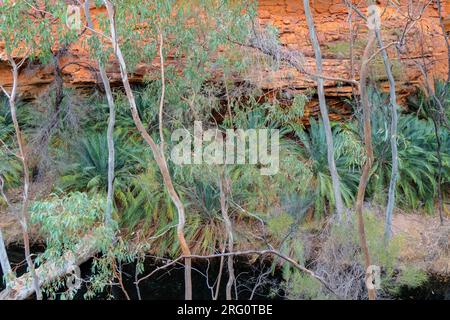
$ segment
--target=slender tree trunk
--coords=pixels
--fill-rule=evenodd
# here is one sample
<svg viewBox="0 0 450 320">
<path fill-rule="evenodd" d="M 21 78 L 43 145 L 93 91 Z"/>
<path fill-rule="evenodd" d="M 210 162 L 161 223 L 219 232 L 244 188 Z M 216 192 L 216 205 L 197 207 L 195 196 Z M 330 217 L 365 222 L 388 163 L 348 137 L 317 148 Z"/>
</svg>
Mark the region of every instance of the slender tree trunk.
<svg viewBox="0 0 450 320">
<path fill-rule="evenodd" d="M 440 109 L 435 111 L 437 118 L 433 120 L 435 127 L 435 132 L 437 143 L 437 153 L 439 169 L 438 174 L 438 207 L 441 227 L 444 225 L 443 208 L 443 200 L 441 187 L 442 179 L 442 169 L 441 146 L 441 142 L 439 134 L 439 129 L 442 122 L 446 123 L 446 117 L 444 112 L 443 107 L 439 99 L 434 95 L 435 100 Z M 443 18 L 442 5 L 440 0 L 436 0 L 437 3 L 440 22 L 441 29 L 446 43 L 448 53 L 447 56 L 447 79 L 445 84 L 444 93 L 447 89 L 450 82 L 450 43 L 446 32 L 444 23 Z"/>
<path fill-rule="evenodd" d="M 230 184 L 229 180 L 225 176 L 225 172 L 221 175 L 220 184 L 220 199 L 222 215 L 225 223 L 225 228 L 228 235 L 228 251 L 229 253 L 233 252 L 234 237 L 233 236 L 232 224 L 228 214 L 228 208 L 227 197 L 229 193 Z M 227 259 L 227 263 L 229 275 L 228 281 L 226 287 L 226 300 L 232 300 L 232 288 L 235 282 L 235 277 L 233 256 L 229 255 Z"/>
<path fill-rule="evenodd" d="M 186 221 L 184 206 L 174 187 L 165 158 L 160 149 L 146 130 L 139 116 L 134 95 L 130 84 L 125 60 L 122 53 L 116 36 L 115 25 L 115 15 L 114 8 L 110 1 L 104 0 L 108 13 L 110 24 L 112 42 L 114 47 L 114 51 L 120 66 L 122 82 L 123 82 L 127 98 L 129 102 L 132 116 L 136 126 L 142 137 L 151 148 L 153 155 L 162 175 L 164 183 L 171 199 L 177 209 L 178 215 L 177 235 L 183 255 L 186 256 L 185 261 L 185 300 L 192 300 L 192 279 L 191 275 L 192 265 L 190 256 L 191 252 L 184 235 L 184 229 Z"/>
<path fill-rule="evenodd" d="M 12 272 L 11 268 L 6 249 L 2 232 L 1 228 L 0 231 L 0 265 L 5 278 L 6 282 L 8 282 L 8 278 Z"/>
<path fill-rule="evenodd" d="M 448 53 L 447 58 L 448 67 L 447 74 L 447 85 L 450 81 L 450 42 L 447 35 L 443 19 L 442 5 L 440 0 L 436 0 L 436 2 L 438 9 L 439 19 L 442 32 L 445 40 Z"/>
<path fill-rule="evenodd" d="M 444 99 L 446 94 L 447 86 L 449 82 L 447 80 L 441 94 L 439 98 L 435 93 L 435 89 L 431 86 L 428 75 L 428 70 L 425 59 L 424 54 L 423 41 L 423 37 L 421 43 L 423 65 L 418 64 L 425 80 L 426 88 L 427 95 L 435 102 L 426 102 L 427 109 L 431 113 L 430 115 L 433 122 L 434 130 L 436 141 L 436 156 L 438 160 L 437 192 L 438 194 L 438 210 L 441 227 L 444 225 L 444 221 L 443 210 L 444 212 L 443 203 L 442 190 L 441 186 L 442 180 L 442 166 L 441 143 L 441 138 L 439 132 L 442 124 L 446 126 L 445 113 L 444 108 L 441 102 L 441 99 Z"/>
<path fill-rule="evenodd" d="M 59 114 L 61 105 L 63 101 L 64 97 L 64 83 L 62 75 L 62 71 L 59 64 L 60 62 L 60 57 L 61 53 L 66 49 L 64 48 L 61 50 L 59 50 L 54 54 L 53 59 L 54 70 L 55 84 L 55 95 L 54 108 L 54 112 L 56 115 Z M 57 122 L 58 117 L 55 117 L 55 118 Z"/>
<path fill-rule="evenodd" d="M 112 222 L 113 201 L 114 193 L 115 165 L 115 147 L 113 133 L 114 135 L 115 119 L 115 105 L 109 79 L 105 69 L 100 60 L 98 62 L 99 70 L 106 96 L 109 108 L 109 117 L 107 133 L 108 155 L 108 179 L 107 200 L 105 214 L 105 225 L 110 226 Z M 87 21 L 88 27 L 92 29 L 94 28 L 90 13 L 90 5 L 89 0 L 85 0 L 85 16 Z"/>
<path fill-rule="evenodd" d="M 331 176 L 335 201 L 336 212 L 339 219 L 339 221 L 342 217 L 344 209 L 340 187 L 340 179 L 337 170 L 334 157 L 334 146 L 331 127 L 328 112 L 328 108 L 326 102 L 324 88 L 324 79 L 321 77 L 316 77 L 320 110 L 326 136 L 328 163 Z M 309 4 L 309 0 L 303 0 L 304 8 L 310 34 L 311 41 L 315 54 L 317 74 L 321 75 L 323 72 L 321 51 L 316 32 L 314 23 Z"/>
<path fill-rule="evenodd" d="M 108 155 L 108 180 L 107 201 L 105 215 L 105 225 L 110 227 L 113 220 L 112 216 L 113 208 L 114 189 L 115 169 L 115 147 L 113 133 L 114 135 L 115 119 L 115 107 L 110 86 L 109 80 L 105 71 L 104 68 L 100 68 L 100 72 L 101 76 L 104 86 L 107 97 L 109 108 L 109 117 L 107 133 Z"/>
<path fill-rule="evenodd" d="M 20 215 L 20 222 L 22 229 L 26 261 L 33 280 L 33 284 L 37 299 L 42 301 L 42 294 L 40 289 L 38 276 L 35 271 L 35 267 L 31 255 L 29 235 L 28 207 L 29 203 L 29 196 L 30 174 L 28 166 L 28 156 L 23 139 L 21 130 L 17 119 L 16 108 L 16 102 L 18 79 L 19 65 L 15 62 L 13 58 L 9 57 L 9 61 L 13 69 L 12 71 L 13 77 L 13 87 L 9 99 L 10 109 L 18 145 L 19 147 L 19 153 L 18 155 L 22 163 L 24 179 L 23 190 L 23 197 Z"/>
<path fill-rule="evenodd" d="M 95 239 L 92 235 L 94 232 L 92 234 L 84 236 L 74 248 L 56 260 L 47 261 L 41 265 L 35 271 L 38 276 L 41 286 L 48 284 L 65 276 L 70 268 L 75 266 L 79 266 L 87 261 L 98 253 L 98 239 Z M 35 286 L 31 285 L 33 281 L 33 277 L 30 273 L 26 273 L 10 282 L 10 286 L 2 291 L 0 293 L 0 300 L 24 300 L 31 296 L 35 291 Z"/>
<path fill-rule="evenodd" d="M 375 30 L 378 43 L 381 50 L 381 53 L 385 69 L 389 82 L 389 89 L 391 114 L 390 135 L 390 139 L 392 158 L 392 168 L 388 196 L 388 202 L 386 210 L 385 231 L 385 241 L 388 242 L 392 236 L 392 226 L 393 212 L 395 205 L 395 199 L 398 176 L 398 161 L 397 138 L 397 127 L 398 121 L 395 80 L 392 71 L 392 66 L 388 56 L 387 51 L 384 45 L 380 29 L 376 28 Z"/>
<path fill-rule="evenodd" d="M 433 121 L 436 140 L 437 145 L 436 150 L 437 157 L 438 161 L 438 173 L 437 182 L 438 204 L 438 210 L 440 221 L 440 225 L 442 226 L 444 225 L 443 206 L 442 192 L 441 188 L 442 178 L 442 167 L 441 144 L 441 138 L 439 132 L 440 127 L 439 125 L 439 112 L 436 110 L 431 111 L 436 115 L 432 116 L 432 121 Z M 437 116 L 438 118 L 437 120 L 434 116 Z"/>
<path fill-rule="evenodd" d="M 215 292 L 213 295 L 213 300 L 217 300 L 219 295 L 221 282 L 222 278 L 223 269 L 224 261 L 224 256 L 221 256 L 220 259 L 219 270 L 217 278 L 216 289 L 215 287 Z M 223 254 L 225 251 L 225 247 L 227 246 L 224 246 L 224 248 L 222 251 Z"/>
<path fill-rule="evenodd" d="M 375 43 L 376 37 L 374 31 L 370 30 L 369 33 L 369 38 L 363 55 L 360 76 L 360 88 L 361 104 L 363 113 L 364 141 L 366 155 L 366 159 L 363 168 L 359 184 L 355 209 L 358 220 L 358 226 L 360 243 L 364 256 L 366 270 L 368 270 L 371 263 L 371 259 L 365 233 L 364 219 L 363 214 L 363 207 L 366 189 L 369 179 L 374 157 L 372 141 L 371 114 L 371 108 L 369 100 L 367 83 L 368 77 L 368 69 L 369 59 Z M 372 288 L 368 288 L 369 300 L 376 300 L 376 291 Z M 368 275 L 366 273 L 366 280 Z"/>
<path fill-rule="evenodd" d="M 4 275 L 9 277 L 10 274 L 12 270 L 11 271 L 11 266 L 9 261 L 5 244 L 2 231 L 0 227 L 0 266 Z M 9 208 L 10 205 L 8 199 L 4 193 L 4 181 L 1 175 L 0 176 L 0 197 L 1 195 Z M 7 280 L 8 282 L 8 278 L 4 278 Z"/>
</svg>

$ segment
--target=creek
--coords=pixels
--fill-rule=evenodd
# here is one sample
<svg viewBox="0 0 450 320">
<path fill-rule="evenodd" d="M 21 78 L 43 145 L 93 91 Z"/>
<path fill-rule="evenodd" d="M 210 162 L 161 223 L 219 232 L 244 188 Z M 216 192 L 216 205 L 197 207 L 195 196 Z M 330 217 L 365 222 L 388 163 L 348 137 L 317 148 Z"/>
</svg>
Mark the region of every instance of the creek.
<svg viewBox="0 0 450 320">
<path fill-rule="evenodd" d="M 247 300 L 251 297 L 255 300 L 264 300 L 283 299 L 283 290 L 279 288 L 282 281 L 282 275 L 280 270 L 276 270 L 267 274 L 263 282 L 259 283 L 259 276 L 264 272 L 270 269 L 270 263 L 262 261 L 256 261 L 251 264 L 244 258 L 235 258 L 235 271 L 237 279 L 237 287 L 233 293 L 241 300 Z M 183 266 L 175 266 L 157 271 L 153 276 L 140 282 L 139 291 L 142 300 L 182 300 L 184 296 L 184 273 Z M 396 296 L 390 298 L 397 300 L 450 300 L 450 278 L 436 275 L 430 274 L 427 281 L 419 287 L 414 288 L 402 287 Z M 192 276 L 193 288 L 193 298 L 201 300 L 211 300 L 213 294 L 211 287 L 214 283 L 219 272 L 220 259 L 216 258 L 208 262 L 194 262 Z M 135 277 L 136 263 L 122 264 L 123 284 L 124 288 L 131 299 L 139 299 L 138 290 L 135 284 Z M 22 274 L 25 270 L 23 247 L 16 245 L 8 246 L 8 255 L 12 265 L 19 265 L 16 270 L 17 274 Z M 125 299 L 126 297 L 120 285 L 111 286 L 103 293 L 96 295 L 96 299 Z M 165 261 L 148 258 L 144 263 L 144 273 L 138 276 L 140 278 L 162 266 Z M 228 279 L 225 260 L 219 293 L 219 299 L 225 299 L 225 287 Z M 90 279 L 92 263 L 92 259 L 81 266 L 81 277 L 85 280 Z M 84 283 L 75 296 L 75 300 L 83 300 L 87 290 Z M 33 245 L 33 252 L 42 252 L 45 247 L 38 245 Z M 1 282 L 0 289 L 5 288 Z M 260 284 L 255 289 L 256 283 Z M 0 276 L 3 277 L 2 271 Z"/>
</svg>

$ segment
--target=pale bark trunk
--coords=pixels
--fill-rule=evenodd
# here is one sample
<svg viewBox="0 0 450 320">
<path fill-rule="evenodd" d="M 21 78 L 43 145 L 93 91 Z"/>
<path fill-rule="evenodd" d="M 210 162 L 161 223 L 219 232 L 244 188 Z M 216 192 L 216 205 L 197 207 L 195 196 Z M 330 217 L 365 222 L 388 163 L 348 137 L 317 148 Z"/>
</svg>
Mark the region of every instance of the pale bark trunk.
<svg viewBox="0 0 450 320">
<path fill-rule="evenodd" d="M 116 36 L 114 13 L 114 8 L 110 1 L 104 0 L 104 2 L 107 8 L 110 22 L 111 34 L 115 54 L 119 62 L 121 73 L 122 82 L 123 82 L 127 98 L 129 102 L 132 116 L 136 126 L 142 137 L 149 145 L 162 175 L 164 183 L 171 199 L 177 209 L 178 215 L 177 235 L 183 255 L 186 256 L 185 261 L 185 300 L 192 300 L 192 287 L 191 270 L 192 270 L 190 254 L 190 249 L 187 243 L 184 235 L 185 219 L 185 211 L 184 206 L 174 187 L 165 158 L 160 149 L 146 130 L 139 116 L 134 95 L 128 77 L 127 67 Z"/>
<path fill-rule="evenodd" d="M 444 209 L 443 204 L 443 199 L 441 187 L 442 181 L 442 167 L 441 146 L 441 142 L 439 133 L 439 129 L 442 123 L 447 124 L 446 116 L 443 110 L 443 107 L 439 99 L 433 94 L 435 100 L 439 107 L 439 111 L 436 111 L 437 115 L 437 119 L 433 119 L 435 127 L 435 132 L 437 143 L 437 148 L 438 166 L 439 164 L 438 173 L 438 208 L 441 227 L 444 225 L 444 218 L 443 213 Z M 437 0 L 438 11 L 439 15 L 441 29 L 446 43 L 447 51 L 447 79 L 445 85 L 444 91 L 447 90 L 448 86 L 450 82 L 450 44 L 447 33 L 445 29 L 443 18 L 442 5 L 440 0 Z"/>
<path fill-rule="evenodd" d="M 388 202 L 386 210 L 385 231 L 385 240 L 389 241 L 392 236 L 392 226 L 393 212 L 395 205 L 395 199 L 398 174 L 398 161 L 397 138 L 397 126 L 398 122 L 396 94 L 395 80 L 392 71 L 392 67 L 386 50 L 383 41 L 380 29 L 375 29 L 378 44 L 381 50 L 381 53 L 385 69 L 388 78 L 390 90 L 389 88 L 391 114 L 390 135 L 390 139 L 392 158 L 392 167 L 391 176 L 388 194 Z"/>
<path fill-rule="evenodd" d="M 6 282 L 7 282 L 9 278 L 11 271 L 11 266 L 8 257 L 4 239 L 3 234 L 1 228 L 0 229 L 0 266 L 5 277 L 7 275 L 5 283 Z M 0 197 L 1 195 L 9 208 L 10 204 L 7 197 L 4 192 L 4 181 L 1 175 L 0 176 Z"/>
<path fill-rule="evenodd" d="M 56 261 L 49 261 L 43 264 L 38 268 L 35 271 L 39 279 L 39 286 L 44 286 L 44 285 L 60 278 L 67 274 L 69 268 L 75 266 L 79 266 L 91 258 L 97 253 L 96 245 L 96 239 L 92 238 L 92 236 L 85 236 L 75 248 L 73 253 L 69 252 Z M 29 273 L 27 273 L 11 282 L 9 287 L 1 292 L 0 293 L 0 300 L 24 300 L 31 296 L 35 291 L 35 286 L 33 283 L 33 276 Z"/>
<path fill-rule="evenodd" d="M 213 300 L 217 300 L 219 295 L 220 288 L 222 276 L 223 270 L 224 258 L 222 255 L 220 258 L 219 270 L 217 278 L 217 282 L 215 292 L 213 295 Z M 222 253 L 225 252 L 225 247 L 224 245 L 224 250 L 222 250 Z"/>
<path fill-rule="evenodd" d="M 105 225 L 109 226 L 112 221 L 113 202 L 114 192 L 115 164 L 115 148 L 113 134 L 114 134 L 115 120 L 115 105 L 109 79 L 105 69 L 102 65 L 101 61 L 98 61 L 99 71 L 102 81 L 107 99 L 108 104 L 109 108 L 109 116 L 107 133 L 108 153 L 108 174 L 107 200 L 105 214 Z M 87 21 L 88 27 L 92 29 L 94 28 L 92 20 L 90 14 L 90 5 L 89 0 L 85 0 L 85 16 Z"/>
<path fill-rule="evenodd" d="M 1 228 L 0 231 L 0 265 L 2 269 L 3 274 L 6 280 L 10 275 L 12 270 L 11 269 L 10 263 L 8 257 L 6 249 L 2 232 Z"/>
<path fill-rule="evenodd" d="M 441 183 L 442 185 L 442 166 L 443 168 L 441 149 L 442 143 L 441 138 L 439 133 L 442 124 L 446 125 L 445 124 L 445 115 L 444 108 L 440 100 L 445 96 L 437 97 L 428 80 L 428 72 L 426 66 L 425 65 L 420 67 L 423 75 L 425 79 L 426 87 L 428 96 L 432 97 L 437 107 L 433 107 L 432 103 L 428 103 L 428 107 L 431 113 L 431 118 L 433 122 L 435 138 L 436 138 L 436 155 L 438 162 L 437 187 L 438 203 L 437 202 L 440 225 L 443 226 L 444 224 L 444 212 L 442 190 Z M 447 88 L 448 81 L 445 86 Z M 443 94 L 445 94 L 445 87 Z"/>
<path fill-rule="evenodd" d="M 374 154 L 373 153 L 372 137 L 371 118 L 371 108 L 369 100 L 367 83 L 368 77 L 368 67 L 369 59 L 375 43 L 376 37 L 374 31 L 370 30 L 368 42 L 365 49 L 362 60 L 362 64 L 360 74 L 360 92 L 363 115 L 364 137 L 364 142 L 366 154 L 366 159 L 363 168 L 359 184 L 355 209 L 358 220 L 359 237 L 361 246 L 364 256 L 366 271 L 371 264 L 371 259 L 366 239 L 363 212 L 363 207 L 366 189 L 370 176 L 370 172 L 372 167 Z M 372 288 L 368 288 L 369 300 L 376 300 L 376 291 Z"/>
<path fill-rule="evenodd" d="M 115 110 L 114 103 L 108 96 L 108 102 L 110 110 L 109 116 L 109 120 L 107 133 L 108 153 L 108 180 L 107 201 L 105 215 L 105 225 L 110 226 L 113 220 L 112 216 L 113 208 L 114 186 L 115 170 L 115 148 L 113 135 L 114 131 L 115 121 Z M 101 72 L 102 80 L 106 75 L 103 69 Z M 106 84 L 107 81 L 103 80 L 104 81 L 105 91 L 108 91 Z M 110 93 L 107 93 L 107 97 Z"/>
<path fill-rule="evenodd" d="M 17 141 L 19 149 L 18 157 L 19 157 L 22 163 L 24 179 L 23 190 L 23 197 L 19 220 L 22 228 L 23 239 L 25 252 L 25 256 L 28 267 L 33 280 L 34 289 L 36 293 L 36 297 L 39 301 L 43 298 L 40 290 L 38 277 L 35 271 L 35 267 L 31 255 L 29 235 L 28 229 L 29 227 L 28 214 L 29 196 L 30 174 L 28 166 L 28 156 L 20 127 L 17 119 L 16 108 L 16 101 L 18 82 L 19 65 L 15 62 L 13 58 L 9 57 L 9 61 L 12 67 L 13 85 L 9 98 L 9 104 Z"/>
<path fill-rule="evenodd" d="M 334 147 L 332 133 L 325 96 L 324 85 L 324 79 L 321 77 L 316 77 L 320 110 L 321 116 L 323 123 L 326 137 L 328 161 L 329 168 L 332 180 L 333 190 L 335 201 L 336 213 L 339 219 L 341 219 L 343 214 L 344 208 L 341 192 L 340 183 L 340 179 L 337 170 L 334 157 Z M 304 8 L 309 30 L 311 42 L 314 49 L 316 64 L 317 74 L 321 75 L 323 72 L 321 51 L 317 36 L 313 19 L 310 8 L 309 0 L 303 0 Z"/>
<path fill-rule="evenodd" d="M 434 115 L 432 117 L 433 122 L 436 140 L 437 145 L 436 150 L 438 162 L 438 173 L 437 182 L 438 204 L 438 210 L 440 221 L 440 225 L 442 226 L 444 225 L 443 206 L 442 190 L 441 186 L 442 182 L 442 167 L 441 144 L 441 139 L 439 131 L 440 130 L 439 117 L 437 120 Z"/>
<path fill-rule="evenodd" d="M 226 177 L 225 178 L 225 173 L 221 176 L 220 183 L 220 202 L 221 206 L 222 216 L 224 220 L 226 232 L 228 236 L 228 252 L 231 253 L 233 252 L 234 239 L 233 234 L 232 224 L 228 214 L 228 208 L 227 197 L 229 193 L 230 184 Z M 231 254 L 227 259 L 227 263 L 229 276 L 228 281 L 226 287 L 226 300 L 232 300 L 232 288 L 235 282 L 234 261 L 233 257 Z"/>
<path fill-rule="evenodd" d="M 108 155 L 108 178 L 107 201 L 105 215 L 105 225 L 110 226 L 113 220 L 112 216 L 113 208 L 114 189 L 115 167 L 115 153 L 114 136 L 113 138 L 115 123 L 115 107 L 110 87 L 109 80 L 105 71 L 104 68 L 100 67 L 100 73 L 104 86 L 107 97 L 109 108 L 109 116 L 107 133 Z"/>
</svg>

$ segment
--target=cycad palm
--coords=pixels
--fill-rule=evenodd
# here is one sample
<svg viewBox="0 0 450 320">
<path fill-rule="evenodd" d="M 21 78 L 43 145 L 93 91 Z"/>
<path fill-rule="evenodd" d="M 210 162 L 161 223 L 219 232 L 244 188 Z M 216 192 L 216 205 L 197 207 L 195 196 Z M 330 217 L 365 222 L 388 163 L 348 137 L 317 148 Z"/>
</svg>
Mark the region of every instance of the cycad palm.
<svg viewBox="0 0 450 320">
<path fill-rule="evenodd" d="M 327 149 L 326 145 L 325 132 L 322 124 L 310 119 L 311 126 L 308 133 L 302 130 L 295 131 L 304 147 L 300 149 L 306 162 L 310 162 L 315 179 L 314 185 L 315 193 L 315 206 L 317 214 L 320 216 L 322 211 L 326 208 L 327 202 L 334 205 L 332 183 L 327 160 Z M 361 162 L 361 154 L 354 155 L 352 150 L 348 147 L 352 144 L 359 146 L 360 144 L 356 136 L 345 134 L 341 127 L 336 125 L 333 131 L 333 136 L 335 151 L 336 165 L 341 181 L 341 190 L 343 199 L 347 206 L 350 206 L 354 199 L 358 181 L 359 173 L 359 165 Z"/>
</svg>

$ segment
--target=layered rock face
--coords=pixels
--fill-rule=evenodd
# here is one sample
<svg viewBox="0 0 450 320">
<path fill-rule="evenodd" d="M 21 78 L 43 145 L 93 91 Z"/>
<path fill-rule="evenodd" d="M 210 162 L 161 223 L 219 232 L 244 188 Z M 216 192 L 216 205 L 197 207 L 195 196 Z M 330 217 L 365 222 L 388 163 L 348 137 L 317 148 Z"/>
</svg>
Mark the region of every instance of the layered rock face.
<svg viewBox="0 0 450 320">
<path fill-rule="evenodd" d="M 399 47 L 394 45 L 388 48 L 389 55 L 392 60 L 395 77 L 397 81 L 397 91 L 401 100 L 422 85 L 423 77 L 418 64 L 426 64 L 429 72 L 429 79 L 447 77 L 447 49 L 440 22 L 436 5 L 428 5 L 420 20 L 407 24 L 408 1 L 398 1 L 402 4 L 397 8 L 387 8 L 382 15 L 382 29 L 385 46 L 400 39 L 406 27 L 411 28 L 405 38 L 404 45 Z M 324 74 L 328 76 L 359 80 L 360 59 L 366 42 L 368 30 L 365 22 L 354 12 L 352 21 L 354 41 L 353 49 L 350 49 L 350 37 L 349 10 L 343 0 L 316 0 L 311 2 L 314 10 L 313 14 L 324 59 Z M 262 24 L 276 26 L 280 32 L 280 39 L 284 46 L 303 52 L 306 57 L 307 70 L 315 71 L 314 56 L 309 37 L 302 1 L 296 0 L 259 0 L 259 17 Z M 282 89 L 304 90 L 314 85 L 310 78 L 297 72 L 291 68 L 286 67 L 278 72 L 268 72 L 260 77 L 264 87 L 272 89 Z M 326 91 L 332 119 L 348 113 L 349 109 L 344 106 L 341 98 L 353 93 L 350 85 L 331 81 L 325 81 Z M 372 77 L 381 82 L 382 88 L 389 88 L 381 60 L 377 59 L 373 64 Z M 311 101 L 306 115 L 318 113 L 318 101 Z M 424 1 L 413 1 L 416 16 L 420 15 L 420 10 L 424 5 Z M 442 15 L 446 15 L 450 6 L 450 1 L 442 1 Z M 381 1 L 378 5 L 384 10 L 387 1 Z M 350 50 L 354 52 L 353 72 Z M 363 5 L 358 5 L 362 12 L 367 12 Z M 365 3 L 365 1 L 352 1 L 356 3 Z"/>
<path fill-rule="evenodd" d="M 434 1 L 428 5 L 418 21 L 408 21 L 408 5 L 412 1 L 402 0 L 397 8 L 388 7 L 383 13 L 382 21 L 384 42 L 388 45 L 401 38 L 404 30 L 409 29 L 402 46 L 390 45 L 388 50 L 393 63 L 394 74 L 397 81 L 397 90 L 401 98 L 414 91 L 416 87 L 421 85 L 422 77 L 418 63 L 425 64 L 429 72 L 429 78 L 444 78 L 447 73 L 447 49 L 439 21 L 439 15 Z M 359 60 L 367 38 L 367 24 L 353 12 L 352 32 L 350 32 L 349 11 L 342 0 L 312 0 L 311 4 L 324 59 L 324 74 L 333 77 L 358 80 Z M 301 0 L 259 0 L 258 5 L 259 19 L 262 25 L 276 27 L 279 31 L 281 43 L 288 48 L 302 52 L 305 57 L 305 68 L 314 73 L 315 67 L 313 51 L 310 43 L 308 30 Z M 289 105 L 289 99 L 295 94 L 315 87 L 315 82 L 305 75 L 283 64 L 277 69 L 262 63 L 255 66 L 243 79 L 260 87 L 270 97 L 282 97 Z M 89 89 L 100 83 L 98 73 L 86 50 L 82 48 L 81 41 L 73 45 L 60 59 L 65 86 L 76 89 Z M 25 97 L 34 97 L 46 91 L 54 80 L 54 67 L 50 65 L 27 65 L 20 73 L 20 92 Z M 349 84 L 326 80 L 326 92 L 333 119 L 349 113 L 349 109 L 345 105 L 342 98 L 350 95 L 353 89 Z M 0 84 L 7 88 L 11 86 L 10 68 L 6 61 L 0 61 Z M 380 60 L 374 59 L 372 77 L 386 87 L 384 71 Z M 149 65 L 140 65 L 131 77 L 132 82 L 139 83 L 150 68 L 159 68 L 157 63 Z M 112 63 L 108 70 L 112 83 L 120 85 L 120 76 L 117 64 Z M 317 104 L 313 99 L 306 110 L 305 118 L 318 112 Z M 412 16 L 417 16 L 426 1 L 413 1 Z M 446 15 L 450 6 L 450 1 L 441 1 L 443 5 L 443 14 Z M 102 10 L 93 8 L 91 14 L 95 17 Z M 354 36 L 354 44 L 352 50 L 350 44 L 350 34 Z M 380 1 L 379 6 L 383 9 L 386 5 L 385 1 Z M 366 9 L 361 3 L 358 7 L 365 13 Z M 354 54 L 353 63 L 350 57 L 350 49 Z"/>
</svg>

